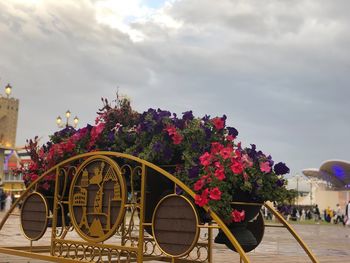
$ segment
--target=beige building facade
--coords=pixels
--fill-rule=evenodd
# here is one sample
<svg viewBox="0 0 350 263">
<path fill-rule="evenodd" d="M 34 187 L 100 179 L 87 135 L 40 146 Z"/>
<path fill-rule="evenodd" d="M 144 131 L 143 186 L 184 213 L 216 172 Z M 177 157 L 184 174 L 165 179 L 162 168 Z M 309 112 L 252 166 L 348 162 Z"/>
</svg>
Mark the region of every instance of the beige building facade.
<svg viewBox="0 0 350 263">
<path fill-rule="evenodd" d="M 9 150 L 14 149 L 16 144 L 17 124 L 18 120 L 19 100 L 8 96 L 4 97 L 5 96 L 0 95 L 0 185 L 2 184 L 4 177 L 5 150 Z"/>
<path fill-rule="evenodd" d="M 18 117 L 19 101 L 18 99 L 12 98 L 0 97 L 0 147 L 13 148 L 15 147 L 16 140 L 17 126 Z"/>
</svg>

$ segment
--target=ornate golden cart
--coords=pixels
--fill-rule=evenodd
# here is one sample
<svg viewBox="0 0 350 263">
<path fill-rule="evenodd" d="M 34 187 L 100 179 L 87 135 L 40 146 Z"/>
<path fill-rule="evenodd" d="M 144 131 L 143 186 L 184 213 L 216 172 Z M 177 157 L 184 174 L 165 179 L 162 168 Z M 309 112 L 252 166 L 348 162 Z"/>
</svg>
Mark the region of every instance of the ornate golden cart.
<svg viewBox="0 0 350 263">
<path fill-rule="evenodd" d="M 183 262 L 213 262 L 213 229 L 220 229 L 232 244 L 233 249 L 239 253 L 241 262 L 250 262 L 247 254 L 222 220 L 208 206 L 204 207 L 205 211 L 212 219 L 208 222 L 202 220 L 194 203 L 194 192 L 164 168 L 127 154 L 112 152 L 92 152 L 67 159 L 49 170 L 33 182 L 7 213 L 0 224 L 0 239 L 10 216 L 19 216 L 22 233 L 25 238 L 20 246 L 10 247 L 0 246 L 0 253 L 8 254 L 56 262 L 139 262 L 150 261 Z M 318 262 L 306 245 L 280 214 L 268 204 L 264 204 L 289 231 L 305 251 L 312 262 Z M 55 177 L 55 191 L 50 195 L 39 190 L 37 185 L 48 176 Z M 263 233 L 264 223 L 261 214 L 254 220 L 263 227 L 258 239 L 260 244 Z M 16 206 L 21 203 L 21 211 L 16 213 Z M 153 187 L 156 181 L 161 187 Z"/>
</svg>

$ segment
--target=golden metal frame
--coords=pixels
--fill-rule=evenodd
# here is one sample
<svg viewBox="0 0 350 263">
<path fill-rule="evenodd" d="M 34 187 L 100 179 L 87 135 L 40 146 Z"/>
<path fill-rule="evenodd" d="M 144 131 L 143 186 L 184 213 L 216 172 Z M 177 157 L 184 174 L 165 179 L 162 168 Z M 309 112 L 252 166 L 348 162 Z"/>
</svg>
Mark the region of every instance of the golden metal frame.
<svg viewBox="0 0 350 263">
<path fill-rule="evenodd" d="M 155 236 L 154 235 L 154 239 L 157 245 L 162 252 L 166 255 L 170 257 L 179 258 L 184 256 L 191 252 L 195 246 L 197 244 L 200 232 L 199 225 L 199 219 L 197 211 L 194 206 L 192 202 L 186 197 L 181 195 L 174 194 L 170 194 L 162 198 L 157 204 L 152 217 L 152 232 L 155 233 L 154 229 L 154 225 L 155 217 L 157 211 L 162 202 L 167 199 L 175 196 L 184 199 L 191 207 L 194 213 L 196 220 L 196 233 L 193 241 L 189 248 L 183 253 L 176 255 L 172 255 L 164 251 L 159 244 Z"/>
<path fill-rule="evenodd" d="M 55 184 L 51 237 L 51 247 L 33 246 L 31 239 L 29 246 L 7 247 L 0 247 L 0 253 L 32 258 L 56 262 L 142 262 L 149 260 L 158 260 L 175 262 L 175 257 L 170 257 L 160 250 L 152 236 L 146 236 L 144 226 L 152 226 L 152 223 L 145 222 L 145 205 L 147 174 L 146 169 L 152 169 L 170 180 L 187 195 L 189 200 L 194 200 L 195 194 L 187 185 L 160 167 L 134 156 L 118 152 L 96 151 L 71 157 L 51 168 L 34 181 L 14 203 L 10 209 L 5 215 L 0 223 L 0 232 L 10 216 L 15 215 L 14 210 L 17 205 L 33 192 L 37 192 L 38 184 L 48 176 L 55 176 Z M 112 160 L 123 177 L 128 173 L 130 177 L 131 194 L 128 199 L 124 195 L 125 207 L 124 211 L 129 210 L 122 215 L 122 222 L 116 232 L 120 239 L 120 244 L 110 243 L 108 239 L 102 242 L 103 238 L 98 241 L 94 240 L 71 240 L 69 236 L 71 231 L 78 231 L 76 223 L 67 224 L 62 216 L 62 227 L 57 226 L 57 216 L 59 210 L 63 215 L 65 206 L 70 206 L 71 198 L 67 199 L 65 193 L 69 186 L 71 176 L 74 181 L 75 175 L 79 174 L 79 168 L 88 161 L 97 158 Z M 207 231 L 207 240 L 198 240 L 193 250 L 197 249 L 197 255 L 191 257 L 191 252 L 176 260 L 187 262 L 212 262 L 212 230 L 217 227 L 222 230 L 240 255 L 241 261 L 250 262 L 249 258 L 221 218 L 211 210 L 209 206 L 203 206 L 204 210 L 210 215 L 213 221 L 206 226 L 197 222 L 198 229 Z M 264 206 L 272 212 L 289 231 L 302 247 L 312 262 L 318 262 L 312 252 L 292 228 L 273 207 L 265 203 Z M 137 175 L 141 178 L 141 188 L 138 192 L 134 188 L 134 179 Z M 203 260 L 201 253 L 203 248 L 206 252 L 206 256 Z M 120 167 L 117 163 L 121 159 L 125 161 Z M 125 181 L 122 188 L 126 189 Z"/>
</svg>

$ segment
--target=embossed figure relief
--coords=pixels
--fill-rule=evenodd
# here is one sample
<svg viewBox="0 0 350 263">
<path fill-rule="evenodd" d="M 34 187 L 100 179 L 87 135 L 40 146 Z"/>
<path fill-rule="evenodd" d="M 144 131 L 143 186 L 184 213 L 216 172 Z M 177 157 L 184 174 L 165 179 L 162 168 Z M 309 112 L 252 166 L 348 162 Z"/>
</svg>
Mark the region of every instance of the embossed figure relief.
<svg viewBox="0 0 350 263">
<path fill-rule="evenodd" d="M 125 182 L 118 165 L 112 159 L 101 157 L 99 158 L 89 159 L 82 164 L 77 173 L 72 183 L 70 194 L 70 209 L 72 216 L 72 221 L 80 236 L 86 240 L 90 241 L 99 242 L 107 239 L 114 234 L 121 221 L 124 211 L 125 199 L 126 193 Z"/>
</svg>

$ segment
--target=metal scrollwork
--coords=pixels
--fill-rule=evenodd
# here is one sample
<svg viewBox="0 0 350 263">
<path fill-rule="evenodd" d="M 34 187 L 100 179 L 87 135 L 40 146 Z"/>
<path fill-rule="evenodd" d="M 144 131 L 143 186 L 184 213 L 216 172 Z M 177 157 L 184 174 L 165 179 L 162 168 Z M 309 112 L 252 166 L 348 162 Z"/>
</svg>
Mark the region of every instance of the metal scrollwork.
<svg viewBox="0 0 350 263">
<path fill-rule="evenodd" d="M 32 242 L 51 232 L 51 242 L 48 246 L 46 253 L 41 253 L 40 258 L 50 261 L 67 262 L 75 261 L 94 262 L 141 262 L 149 260 L 196 262 L 211 262 L 212 256 L 213 228 L 220 228 L 230 239 L 244 262 L 248 262 L 246 254 L 232 236 L 221 218 L 211 211 L 207 211 L 213 220 L 210 224 L 204 224 L 200 221 L 193 202 L 194 194 L 185 184 L 161 168 L 131 155 L 111 152 L 95 152 L 73 157 L 51 168 L 37 179 L 35 183 L 31 184 L 19 200 L 23 202 L 21 222 L 25 235 L 30 241 L 30 247 L 22 255 L 37 258 Z M 159 182 L 172 182 L 167 186 L 172 192 L 161 192 L 158 199 L 149 198 L 157 189 L 158 177 L 164 179 Z M 54 190 L 45 195 L 40 183 L 50 181 L 54 183 Z M 169 230 L 168 225 L 172 225 L 170 232 L 177 238 L 173 243 L 168 242 L 166 234 Z M 31 225 L 33 211 L 38 214 L 35 221 L 37 229 L 32 233 Z M 167 244 L 173 245 L 174 252 L 179 244 L 184 247 L 179 253 L 173 253 Z M 281 217 L 274 209 L 264 204 L 277 218 Z M 173 188 L 180 188 L 185 195 L 176 194 Z M 0 223 L 0 230 L 8 217 L 8 213 Z M 22 247 L 16 252 L 19 256 L 26 249 Z M 186 232 L 190 244 L 181 237 Z M 176 200 L 177 204 L 174 209 L 170 200 Z M 191 218 L 182 216 L 176 217 L 174 214 L 191 216 Z M 44 251 L 43 246 L 38 247 L 38 251 Z M 309 254 L 313 260 L 313 255 L 303 247 Z M 190 209 L 186 213 L 181 209 Z M 5 247 L 0 247 L 3 251 L 7 251 Z"/>
</svg>

